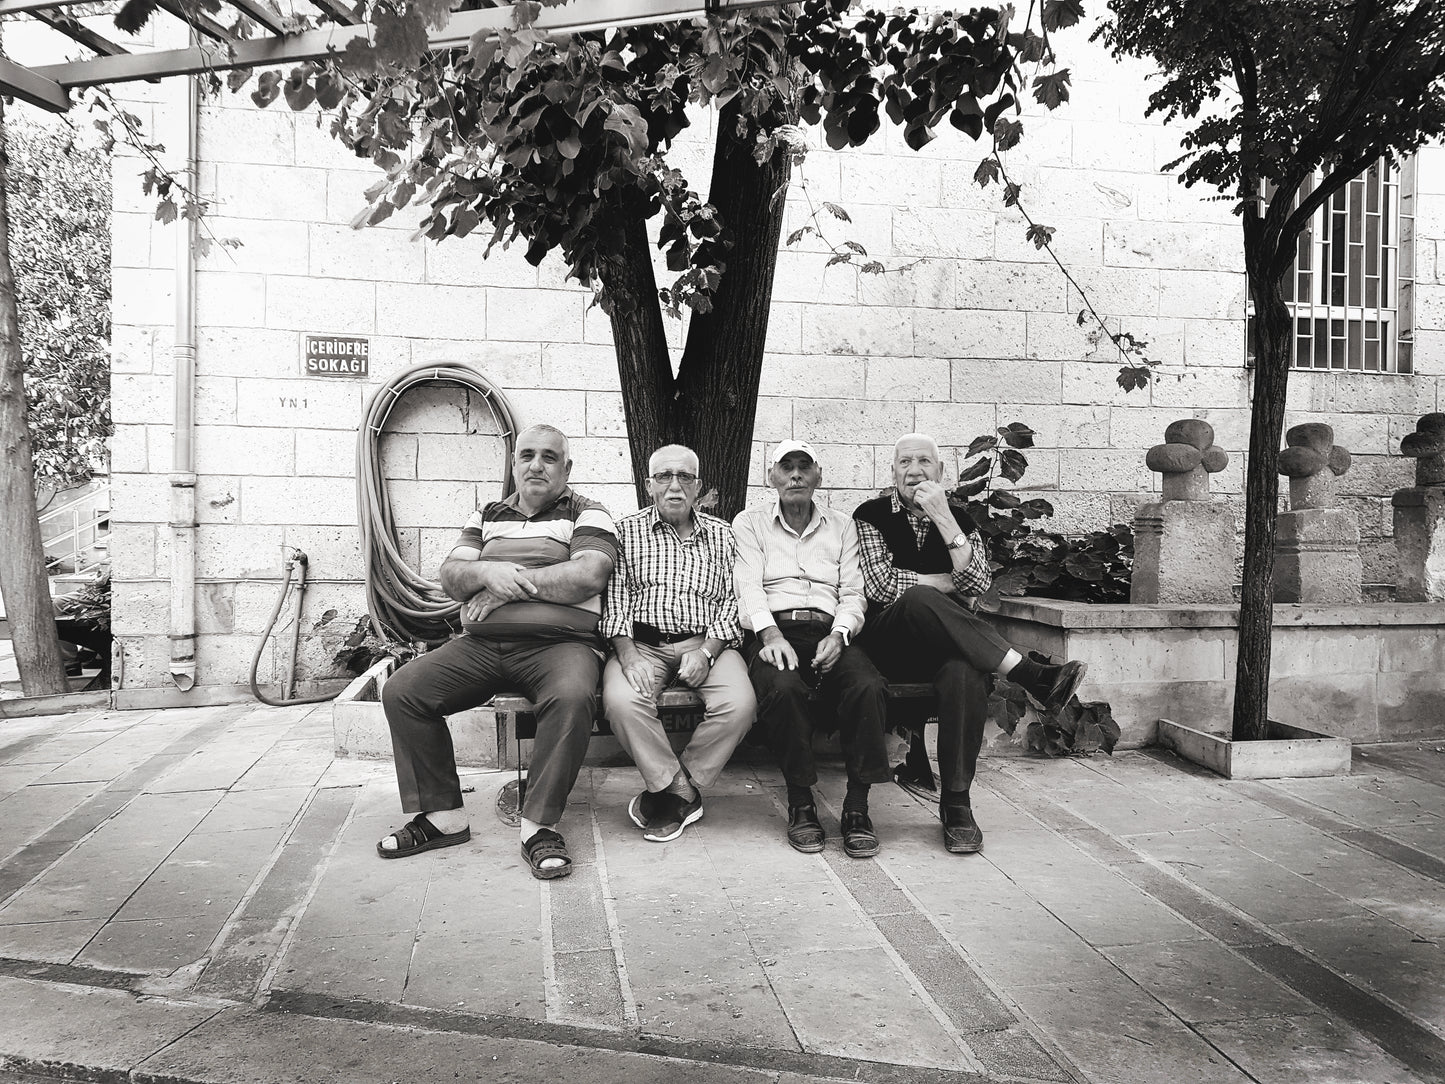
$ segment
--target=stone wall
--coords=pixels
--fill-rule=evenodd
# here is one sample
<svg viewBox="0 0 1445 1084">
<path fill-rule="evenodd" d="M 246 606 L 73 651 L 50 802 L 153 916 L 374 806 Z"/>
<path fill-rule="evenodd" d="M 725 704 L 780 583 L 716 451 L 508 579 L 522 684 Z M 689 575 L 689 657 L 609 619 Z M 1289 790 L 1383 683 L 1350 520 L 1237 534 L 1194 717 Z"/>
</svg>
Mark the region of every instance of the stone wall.
<svg viewBox="0 0 1445 1084">
<path fill-rule="evenodd" d="M 1075 78 L 1074 102 L 1046 118 L 1026 118 L 1026 138 L 1008 163 L 1039 219 L 1057 228 L 1056 249 L 1101 312 L 1142 339 L 1164 364 L 1153 388 L 1126 394 L 1114 385 L 1117 361 L 1091 349 L 1075 319 L 1081 299 L 1045 255 L 1025 240 L 1021 217 L 971 180 L 982 149 L 948 128 L 920 154 L 908 151 L 890 125 L 865 149 L 811 152 L 787 202 L 790 233 L 825 199 L 846 207 L 851 225 L 823 216 L 830 237 L 856 241 L 891 268 L 919 260 L 911 269 L 873 277 L 836 265 L 813 236 L 780 254 L 754 442 L 755 496 L 761 496 L 763 445 L 789 435 L 817 443 L 834 503 L 848 507 L 888 482 L 892 438 L 911 429 L 935 433 L 955 476 L 962 447 L 993 426 L 1023 420 L 1040 434 L 1022 484 L 1054 503 L 1056 529 L 1076 532 L 1127 520 L 1158 486 L 1142 459 L 1169 421 L 1191 415 L 1209 420 L 1232 462 L 1213 490 L 1239 503 L 1248 425 L 1248 374 L 1243 365 L 1245 296 L 1238 224 L 1223 203 L 1205 200 L 1158 170 L 1178 152 L 1177 139 L 1144 113 L 1143 68 L 1117 65 L 1073 31 L 1057 39 Z M 325 673 L 338 640 L 364 610 L 354 528 L 353 446 L 365 400 L 383 380 L 416 361 L 466 361 L 504 389 L 521 424 L 546 420 L 574 435 L 575 484 L 621 513 L 635 506 L 609 321 L 553 259 L 534 269 L 514 250 L 483 259 L 484 238 L 412 242 L 413 214 L 359 232 L 348 227 L 376 173 L 336 144 L 314 118 L 227 94 L 203 106 L 201 192 L 214 202 L 207 229 L 242 246 L 212 245 L 197 273 L 197 458 L 199 474 L 200 684 L 227 687 L 239 682 L 277 592 L 285 546 L 306 549 L 315 581 L 303 625 L 303 673 Z M 125 653 L 125 689 L 165 686 L 175 228 L 158 224 L 137 180 L 140 162 L 121 159 L 115 175 L 115 630 Z M 1416 375 L 1293 374 L 1288 421 L 1325 420 L 1357 458 L 1341 489 L 1361 518 L 1366 581 L 1394 581 L 1388 495 L 1411 479 L 1411 464 L 1392 455 L 1418 415 L 1438 408 L 1445 347 L 1445 148 L 1420 156 L 1417 210 Z M 430 574 L 465 513 L 494 486 L 500 464 L 484 433 L 468 433 L 463 404 L 430 392 L 387 455 L 408 548 Z M 369 336 L 372 374 L 365 380 L 303 378 L 298 355 L 304 332 Z M 179 86 L 139 87 L 137 110 L 174 149 Z M 710 118 L 702 114 L 676 157 L 701 185 Z M 280 669 L 274 645 L 261 677 Z"/>
</svg>

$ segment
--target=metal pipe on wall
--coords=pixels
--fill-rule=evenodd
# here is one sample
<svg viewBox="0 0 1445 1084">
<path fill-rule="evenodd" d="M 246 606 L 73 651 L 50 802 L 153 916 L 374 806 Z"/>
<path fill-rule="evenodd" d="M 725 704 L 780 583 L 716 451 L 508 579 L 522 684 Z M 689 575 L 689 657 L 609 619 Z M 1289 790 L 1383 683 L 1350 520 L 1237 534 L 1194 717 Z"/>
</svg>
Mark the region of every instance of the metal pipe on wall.
<svg viewBox="0 0 1445 1084">
<path fill-rule="evenodd" d="M 170 476 L 171 582 L 169 635 L 171 680 L 181 691 L 189 691 L 196 683 L 196 654 L 195 591 L 196 482 L 194 448 L 194 412 L 196 345 L 195 318 L 195 257 L 196 225 L 194 217 L 182 215 L 178 221 L 175 288 L 176 314 L 174 354 L 174 416 L 172 470 Z M 185 183 L 191 192 L 196 192 L 199 118 L 199 96 L 196 76 L 186 79 L 186 138 Z"/>
</svg>

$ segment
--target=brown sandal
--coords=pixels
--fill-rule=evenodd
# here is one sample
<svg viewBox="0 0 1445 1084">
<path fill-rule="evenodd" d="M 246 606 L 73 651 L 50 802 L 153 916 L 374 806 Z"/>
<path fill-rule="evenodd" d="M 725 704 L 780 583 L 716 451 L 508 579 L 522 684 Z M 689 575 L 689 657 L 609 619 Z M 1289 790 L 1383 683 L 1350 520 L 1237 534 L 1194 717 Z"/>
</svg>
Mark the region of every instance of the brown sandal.
<svg viewBox="0 0 1445 1084">
<path fill-rule="evenodd" d="M 399 843 L 395 849 L 385 849 L 379 840 L 377 844 L 377 852 L 382 858 L 389 859 L 409 856 L 430 850 L 461 844 L 469 841 L 471 837 L 469 826 L 455 833 L 443 833 L 432 824 L 423 813 L 419 813 L 407 824 L 390 834 Z"/>
</svg>

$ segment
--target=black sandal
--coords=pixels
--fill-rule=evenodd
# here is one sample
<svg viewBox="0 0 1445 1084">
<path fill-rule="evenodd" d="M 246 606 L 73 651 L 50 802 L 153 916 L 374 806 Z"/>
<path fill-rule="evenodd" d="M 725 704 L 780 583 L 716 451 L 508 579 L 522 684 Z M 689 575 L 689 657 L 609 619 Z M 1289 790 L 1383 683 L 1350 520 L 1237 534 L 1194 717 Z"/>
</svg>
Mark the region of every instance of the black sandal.
<svg viewBox="0 0 1445 1084">
<path fill-rule="evenodd" d="M 419 813 L 407 824 L 389 835 L 399 843 L 395 849 L 385 849 L 379 840 L 377 844 L 377 852 L 382 858 L 389 859 L 409 856 L 430 850 L 466 843 L 471 839 L 470 828 L 466 827 L 455 833 L 443 833 L 430 822 L 424 813 Z"/>
<path fill-rule="evenodd" d="M 565 841 L 559 833 L 547 828 L 541 828 L 528 840 L 522 843 L 521 847 L 523 855 L 528 862 L 533 876 L 538 879 L 553 879 L 566 876 L 571 873 L 572 861 L 567 851 Z M 561 865 L 543 867 L 542 862 L 558 857 L 563 860 Z"/>
</svg>

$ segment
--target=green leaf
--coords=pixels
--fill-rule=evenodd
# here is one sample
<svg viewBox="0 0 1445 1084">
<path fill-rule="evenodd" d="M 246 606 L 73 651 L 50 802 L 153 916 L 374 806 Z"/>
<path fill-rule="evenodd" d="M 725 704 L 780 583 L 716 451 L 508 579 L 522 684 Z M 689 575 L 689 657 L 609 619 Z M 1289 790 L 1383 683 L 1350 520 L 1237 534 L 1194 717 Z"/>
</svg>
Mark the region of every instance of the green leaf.
<svg viewBox="0 0 1445 1084">
<path fill-rule="evenodd" d="M 1050 32 L 1068 28 L 1080 22 L 1084 14 L 1083 0 L 1045 0 L 1042 11 L 1042 22 L 1045 29 Z"/>
<path fill-rule="evenodd" d="M 1051 227 L 1035 224 L 1029 226 L 1026 232 L 1026 238 L 1033 243 L 1036 249 L 1042 250 L 1050 244 L 1052 236 L 1057 231 Z"/>
<path fill-rule="evenodd" d="M 982 458 L 966 467 L 960 474 L 960 483 L 970 482 L 975 479 L 986 478 L 992 469 L 992 460 L 988 458 Z"/>
<path fill-rule="evenodd" d="M 169 224 L 177 220 L 177 205 L 169 195 L 158 202 L 155 213 L 155 219 L 164 224 Z"/>
<path fill-rule="evenodd" d="M 825 263 L 825 268 L 841 263 L 849 263 L 852 259 L 852 254 L 846 252 L 833 254 Z"/>
<path fill-rule="evenodd" d="M 1034 446 L 1035 431 L 1022 422 L 1013 422 L 999 429 L 999 434 L 1011 448 L 1026 449 Z"/>
<path fill-rule="evenodd" d="M 262 108 L 266 107 L 279 96 L 282 77 L 280 71 L 267 71 L 258 76 L 257 87 L 250 96 L 253 103 Z"/>
<path fill-rule="evenodd" d="M 822 209 L 826 211 L 834 217 L 842 221 L 851 223 L 852 220 L 846 210 L 837 204 L 824 200 L 821 204 Z"/>
<path fill-rule="evenodd" d="M 997 437 L 993 434 L 984 434 L 973 438 L 965 453 L 966 458 L 974 456 L 984 451 L 996 449 L 998 442 Z"/>
<path fill-rule="evenodd" d="M 996 160 L 990 157 L 982 160 L 975 171 L 974 179 L 981 187 L 985 187 L 990 183 L 999 180 L 1000 169 Z"/>
<path fill-rule="evenodd" d="M 1009 481 L 1014 482 L 1019 480 L 1025 472 L 1027 467 L 1027 459 L 1018 451 L 1011 448 L 1004 448 L 999 451 L 998 456 L 999 469 L 1002 476 Z"/>
<path fill-rule="evenodd" d="M 1033 93 L 1035 100 L 1052 110 L 1070 99 L 1069 85 L 1071 80 L 1070 69 L 1064 68 L 1046 75 L 1036 76 L 1033 82 Z"/>
</svg>

